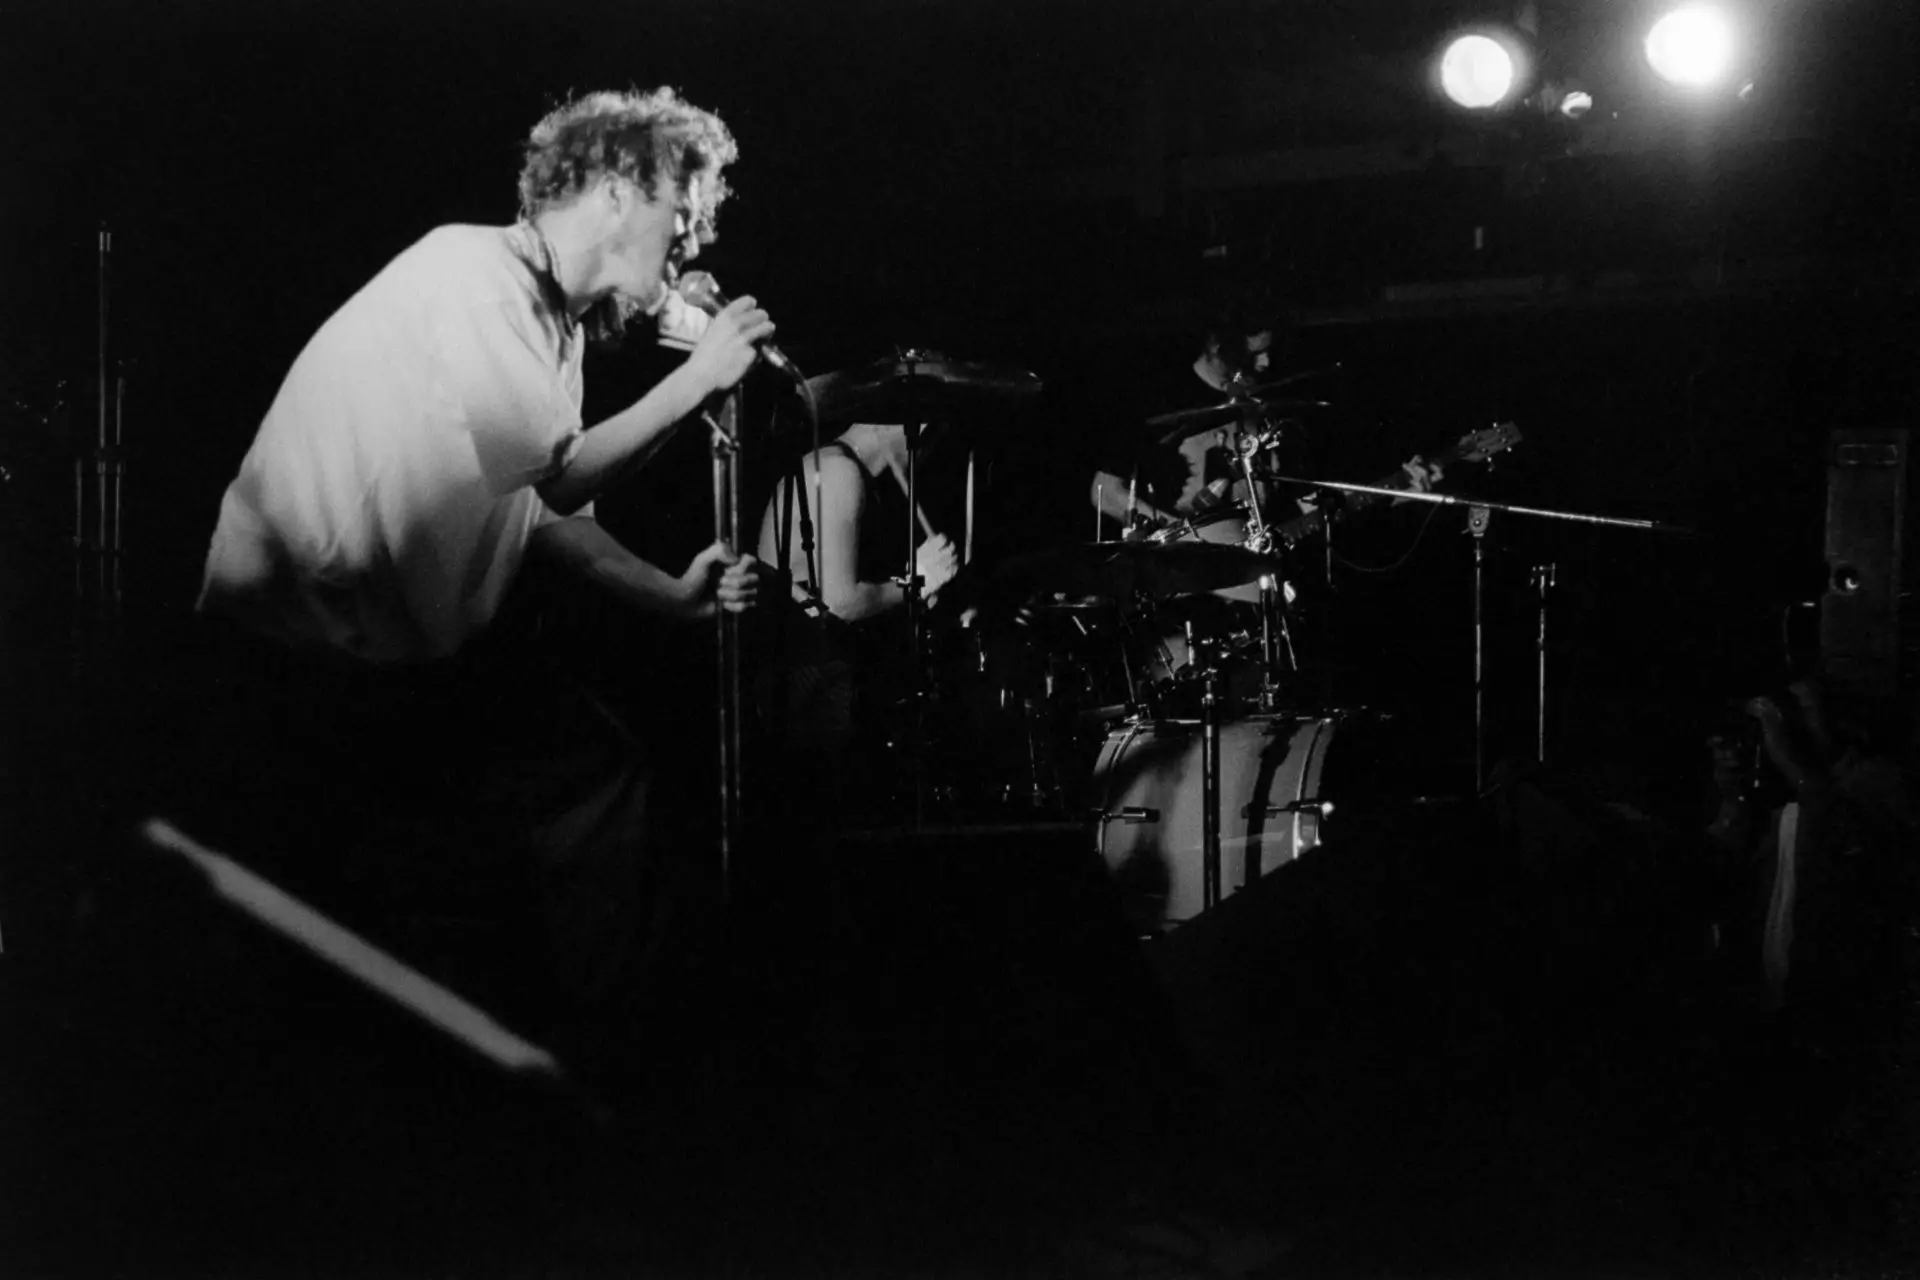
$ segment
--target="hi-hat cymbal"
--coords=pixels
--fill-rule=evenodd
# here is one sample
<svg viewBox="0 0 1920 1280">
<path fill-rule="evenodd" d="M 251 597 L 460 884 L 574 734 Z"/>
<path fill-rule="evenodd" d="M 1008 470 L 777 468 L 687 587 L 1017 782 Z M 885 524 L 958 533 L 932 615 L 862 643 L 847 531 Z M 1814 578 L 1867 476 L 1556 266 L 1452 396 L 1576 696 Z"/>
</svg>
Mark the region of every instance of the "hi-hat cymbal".
<svg viewBox="0 0 1920 1280">
<path fill-rule="evenodd" d="M 807 381 L 822 422 L 925 423 L 983 411 L 1009 408 L 1038 394 L 1042 384 L 1034 373 L 1010 367 L 957 361 L 937 352 L 908 350 L 867 365 L 820 375 Z"/>
<path fill-rule="evenodd" d="M 1067 545 L 1012 557 L 1001 565 L 994 576 L 1003 583 L 1078 596 L 1122 598 L 1138 593 L 1158 598 L 1218 591 L 1257 582 L 1262 576 L 1284 574 L 1285 560 L 1238 546 L 1195 541 L 1163 545 L 1138 542 L 1105 542 Z"/>
</svg>

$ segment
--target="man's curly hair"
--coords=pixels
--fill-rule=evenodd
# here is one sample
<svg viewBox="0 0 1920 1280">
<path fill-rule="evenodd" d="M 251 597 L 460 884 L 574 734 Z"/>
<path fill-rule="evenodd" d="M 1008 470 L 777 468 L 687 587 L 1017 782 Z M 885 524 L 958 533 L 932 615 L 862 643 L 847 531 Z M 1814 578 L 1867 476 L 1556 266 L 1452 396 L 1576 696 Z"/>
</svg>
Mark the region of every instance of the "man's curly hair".
<svg viewBox="0 0 1920 1280">
<path fill-rule="evenodd" d="M 553 110 L 535 126 L 527 139 L 519 182 L 521 213 L 529 218 L 582 192 L 602 173 L 617 174 L 634 182 L 651 198 L 662 175 L 682 185 L 698 174 L 710 175 L 701 225 L 696 229 L 703 244 L 713 238 L 713 215 L 727 194 L 722 169 L 737 158 L 737 144 L 719 116 L 688 103 L 672 88 L 662 87 L 649 92 L 596 92 L 579 97 Z"/>
</svg>

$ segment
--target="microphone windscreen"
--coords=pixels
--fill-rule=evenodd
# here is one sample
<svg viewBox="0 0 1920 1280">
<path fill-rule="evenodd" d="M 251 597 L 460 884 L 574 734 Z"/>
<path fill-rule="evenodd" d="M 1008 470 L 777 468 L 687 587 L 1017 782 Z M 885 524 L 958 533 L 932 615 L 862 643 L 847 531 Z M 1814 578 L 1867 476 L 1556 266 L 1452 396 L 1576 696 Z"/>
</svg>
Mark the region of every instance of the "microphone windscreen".
<svg viewBox="0 0 1920 1280">
<path fill-rule="evenodd" d="M 694 271 L 681 274 L 675 290 L 691 305 L 711 314 L 718 311 L 726 305 L 725 297 L 711 273 L 704 271 Z"/>
<path fill-rule="evenodd" d="M 656 316 L 660 344 L 689 351 L 704 333 L 711 322 L 709 313 L 690 301 L 679 291 L 669 290 Z"/>
</svg>

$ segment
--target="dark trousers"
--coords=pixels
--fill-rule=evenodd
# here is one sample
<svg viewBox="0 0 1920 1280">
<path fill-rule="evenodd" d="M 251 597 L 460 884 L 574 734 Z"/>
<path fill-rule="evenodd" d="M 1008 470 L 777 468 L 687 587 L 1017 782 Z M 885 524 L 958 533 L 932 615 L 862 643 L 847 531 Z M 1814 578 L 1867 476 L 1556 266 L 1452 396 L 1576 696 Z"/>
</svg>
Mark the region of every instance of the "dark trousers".
<svg viewBox="0 0 1920 1280">
<path fill-rule="evenodd" d="M 289 651 L 270 641 L 210 619 L 208 712 L 219 739 L 202 836 L 440 979 L 475 988 L 463 993 L 541 1018 L 563 1009 L 591 1008 L 619 983 L 648 934 L 650 880 L 660 879 L 646 848 L 650 770 L 645 750 L 619 709 L 568 675 L 564 660 L 531 629 L 504 625 L 451 659 L 419 667 L 380 668 Z"/>
</svg>

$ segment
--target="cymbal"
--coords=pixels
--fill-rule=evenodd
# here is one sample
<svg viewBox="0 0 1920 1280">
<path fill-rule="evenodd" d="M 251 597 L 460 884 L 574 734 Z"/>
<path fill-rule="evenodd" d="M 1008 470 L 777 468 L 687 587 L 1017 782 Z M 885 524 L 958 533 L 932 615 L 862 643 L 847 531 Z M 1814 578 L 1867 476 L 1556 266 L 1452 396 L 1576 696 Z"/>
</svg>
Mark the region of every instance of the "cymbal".
<svg viewBox="0 0 1920 1280">
<path fill-rule="evenodd" d="M 1034 373 L 1010 367 L 957 361 L 937 352 L 908 350 L 867 365 L 816 376 L 807 380 L 822 422 L 925 423 L 968 413 L 1009 408 L 1038 394 L 1042 384 Z"/>
<path fill-rule="evenodd" d="M 1318 400 L 1290 399 L 1285 400 L 1248 398 L 1227 400 L 1216 404 L 1175 411 L 1148 418 L 1145 425 L 1160 434 L 1160 444 L 1172 444 L 1206 429 L 1238 420 L 1247 415 L 1264 416 L 1329 407 L 1329 402 Z"/>
<path fill-rule="evenodd" d="M 1162 545 L 1139 542 L 1104 542 L 1070 545 L 1014 556 L 1002 564 L 995 576 L 1002 581 L 1073 596 L 1122 598 L 1137 592 L 1158 598 L 1211 592 L 1254 583 L 1264 575 L 1285 573 L 1285 560 L 1233 545 L 1193 541 Z"/>
<path fill-rule="evenodd" d="M 1264 399 L 1283 388 L 1313 379 L 1337 376 L 1344 372 L 1343 366 L 1337 363 L 1327 367 L 1297 371 L 1246 388 L 1246 393 L 1257 399 Z"/>
</svg>

